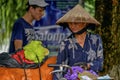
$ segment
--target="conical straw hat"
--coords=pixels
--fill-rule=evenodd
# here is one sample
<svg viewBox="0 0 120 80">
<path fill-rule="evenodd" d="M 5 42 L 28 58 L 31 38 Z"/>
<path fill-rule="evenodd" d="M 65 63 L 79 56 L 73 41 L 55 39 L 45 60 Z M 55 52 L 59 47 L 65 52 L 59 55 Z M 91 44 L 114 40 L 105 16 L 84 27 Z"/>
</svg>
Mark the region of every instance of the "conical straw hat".
<svg viewBox="0 0 120 80">
<path fill-rule="evenodd" d="M 73 22 L 82 22 L 90 24 L 100 25 L 100 23 L 94 18 L 86 11 L 84 10 L 86 9 L 82 8 L 79 4 L 77 5 L 69 11 L 62 17 L 58 20 L 57 20 L 56 24 L 60 25 L 64 25 L 64 23 Z"/>
</svg>

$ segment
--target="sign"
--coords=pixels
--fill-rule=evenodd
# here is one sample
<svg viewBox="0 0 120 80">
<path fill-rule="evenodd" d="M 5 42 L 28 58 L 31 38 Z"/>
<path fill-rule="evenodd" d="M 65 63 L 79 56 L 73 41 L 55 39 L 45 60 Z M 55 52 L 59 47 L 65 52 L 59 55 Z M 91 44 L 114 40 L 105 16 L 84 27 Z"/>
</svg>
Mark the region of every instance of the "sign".
<svg viewBox="0 0 120 80">
<path fill-rule="evenodd" d="M 50 53 L 56 55 L 58 52 L 59 44 L 62 40 L 66 38 L 70 35 L 70 31 L 67 29 L 63 30 L 63 27 L 56 25 L 56 21 L 66 13 L 77 4 L 79 3 L 79 0 L 46 0 L 46 2 L 50 5 L 46 7 L 45 14 L 40 21 L 35 21 L 35 29 L 37 36 L 38 40 L 42 40 L 44 44 L 50 51 Z"/>
</svg>

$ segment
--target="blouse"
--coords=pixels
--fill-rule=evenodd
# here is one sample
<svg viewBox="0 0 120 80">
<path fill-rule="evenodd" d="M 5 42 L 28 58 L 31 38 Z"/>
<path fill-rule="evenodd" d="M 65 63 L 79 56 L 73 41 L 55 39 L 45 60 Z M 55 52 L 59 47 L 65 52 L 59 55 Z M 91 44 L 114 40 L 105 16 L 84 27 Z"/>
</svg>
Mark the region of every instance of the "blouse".
<svg viewBox="0 0 120 80">
<path fill-rule="evenodd" d="M 57 64 L 68 64 L 66 65 L 72 66 L 76 63 L 81 62 L 85 63 L 89 63 L 91 67 L 90 68 L 90 69 L 95 71 L 96 72 L 100 72 L 98 71 L 102 70 L 103 64 L 103 51 L 102 40 L 101 38 L 98 34 L 88 33 L 88 31 L 85 39 L 84 45 L 82 48 L 79 44 L 73 35 L 70 36 L 62 41 L 60 44 L 59 52 L 57 58 Z"/>
</svg>

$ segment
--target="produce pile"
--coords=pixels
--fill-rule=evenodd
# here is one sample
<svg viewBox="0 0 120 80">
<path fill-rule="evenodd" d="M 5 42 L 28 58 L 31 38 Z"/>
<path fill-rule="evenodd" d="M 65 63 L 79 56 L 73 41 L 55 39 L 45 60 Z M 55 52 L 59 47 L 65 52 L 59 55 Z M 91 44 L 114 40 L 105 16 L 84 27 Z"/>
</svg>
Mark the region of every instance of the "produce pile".
<svg viewBox="0 0 120 80">
<path fill-rule="evenodd" d="M 38 63 L 38 59 L 40 63 L 41 61 L 42 63 L 42 61 L 45 57 L 46 56 L 49 54 L 49 50 L 43 46 L 41 41 L 31 41 L 30 43 L 26 45 L 23 49 L 24 49 L 25 58 L 32 61 L 36 63 Z"/>
<path fill-rule="evenodd" d="M 68 80 L 94 80 L 97 79 L 98 75 L 97 73 L 92 70 L 85 70 L 79 66 L 73 66 L 72 68 L 71 66 L 71 70 L 70 68 L 67 73 L 66 73 L 64 77 Z M 88 78 L 89 78 L 90 79 L 88 79 Z"/>
</svg>

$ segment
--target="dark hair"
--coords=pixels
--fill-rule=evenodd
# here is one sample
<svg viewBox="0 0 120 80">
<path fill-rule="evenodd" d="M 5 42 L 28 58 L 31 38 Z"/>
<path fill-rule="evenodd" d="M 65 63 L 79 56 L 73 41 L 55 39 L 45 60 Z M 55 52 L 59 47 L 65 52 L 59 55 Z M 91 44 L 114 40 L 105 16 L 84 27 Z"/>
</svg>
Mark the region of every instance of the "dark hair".
<svg viewBox="0 0 120 80">
<path fill-rule="evenodd" d="M 89 29 L 94 31 L 96 29 L 96 25 L 94 24 L 88 24 L 86 27 Z"/>
<path fill-rule="evenodd" d="M 26 9 L 27 12 L 31 6 L 35 9 L 36 8 L 41 6 L 34 5 L 30 5 L 28 1 L 26 5 L 27 6 Z M 40 7 L 44 9 L 46 8 L 44 7 Z"/>
</svg>

